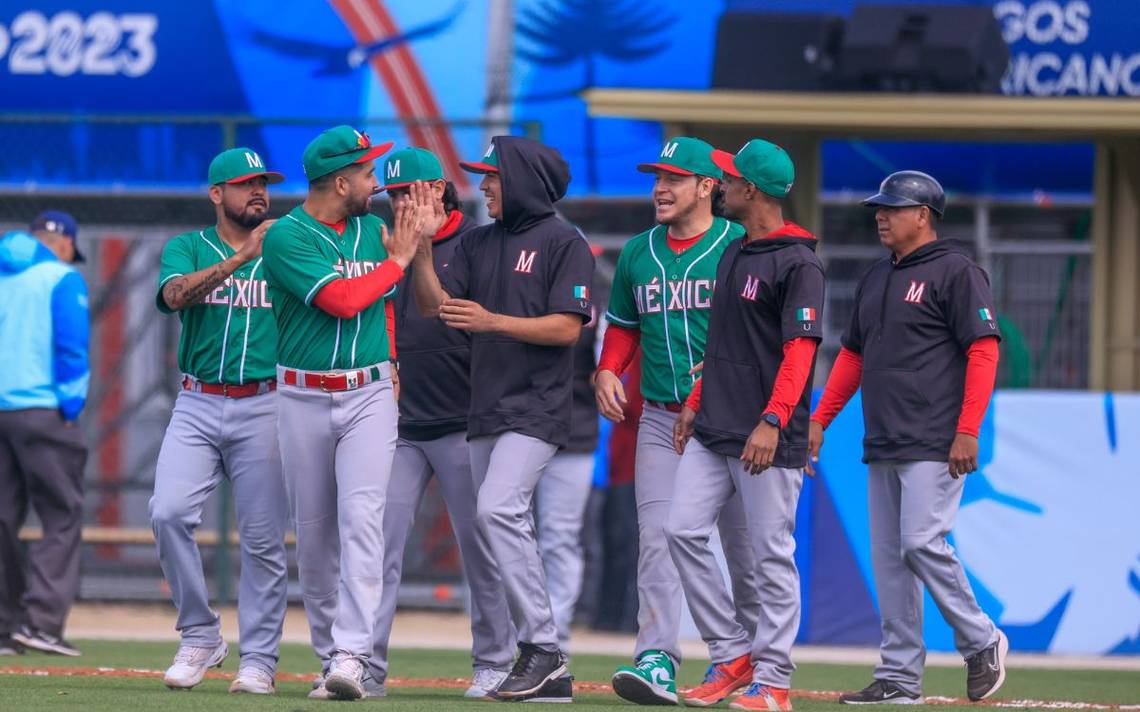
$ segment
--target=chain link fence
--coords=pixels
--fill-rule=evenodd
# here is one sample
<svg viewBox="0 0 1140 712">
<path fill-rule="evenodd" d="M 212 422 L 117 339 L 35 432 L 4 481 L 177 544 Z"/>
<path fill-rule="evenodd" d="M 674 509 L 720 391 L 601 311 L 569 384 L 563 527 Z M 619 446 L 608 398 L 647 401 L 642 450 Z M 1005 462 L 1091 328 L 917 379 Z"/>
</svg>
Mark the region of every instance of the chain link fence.
<svg viewBox="0 0 1140 712">
<path fill-rule="evenodd" d="M 1092 246 L 1089 240 L 1090 207 L 1086 205 L 1001 205 L 983 201 L 957 200 L 938 227 L 939 237 L 959 239 L 973 245 L 978 262 L 989 272 L 1003 336 L 998 388 L 1087 388 L 1089 382 Z M 855 289 L 861 275 L 885 253 L 879 243 L 872 212 L 852 203 L 825 203 L 820 252 L 828 277 L 824 340 L 815 383 L 822 384 L 853 310 Z"/>
</svg>

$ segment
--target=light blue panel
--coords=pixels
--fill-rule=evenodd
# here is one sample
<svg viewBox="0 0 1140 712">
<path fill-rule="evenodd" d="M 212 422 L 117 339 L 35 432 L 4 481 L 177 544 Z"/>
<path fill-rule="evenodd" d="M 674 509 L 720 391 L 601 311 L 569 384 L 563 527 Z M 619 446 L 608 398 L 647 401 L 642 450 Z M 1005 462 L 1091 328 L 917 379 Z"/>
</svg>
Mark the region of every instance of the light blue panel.
<svg viewBox="0 0 1140 712">
<path fill-rule="evenodd" d="M 1070 653 L 1135 653 L 1140 635 L 1140 455 L 1140 394 L 1117 394 L 1033 391 L 998 391 L 982 429 L 981 471 L 968 477 L 961 508 L 951 539 L 966 569 L 980 604 L 1009 633 L 1015 649 Z M 865 466 L 861 464 L 861 404 L 856 397 L 827 431 L 822 458 L 823 475 L 865 580 L 871 581 Z M 924 635 L 930 650 L 953 650 L 953 635 L 927 596 Z"/>
</svg>

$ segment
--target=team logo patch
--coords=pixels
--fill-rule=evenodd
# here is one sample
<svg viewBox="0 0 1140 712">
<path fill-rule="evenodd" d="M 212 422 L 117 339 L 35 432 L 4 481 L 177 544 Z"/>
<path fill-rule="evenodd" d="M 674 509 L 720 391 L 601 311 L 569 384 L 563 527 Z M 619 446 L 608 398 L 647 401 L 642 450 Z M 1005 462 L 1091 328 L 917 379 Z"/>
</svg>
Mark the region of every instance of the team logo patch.
<svg viewBox="0 0 1140 712">
<path fill-rule="evenodd" d="M 370 138 L 366 132 L 364 132 L 353 130 L 357 138 L 357 144 L 358 148 L 370 148 L 372 144 Z"/>
<path fill-rule="evenodd" d="M 589 290 L 587 286 L 581 285 L 576 285 L 573 289 L 574 298 L 584 300 L 589 298 Z"/>
<path fill-rule="evenodd" d="M 760 281 L 758 277 L 751 275 L 747 275 L 745 284 L 740 295 L 743 298 L 752 301 L 756 301 L 757 298 Z"/>
<path fill-rule="evenodd" d="M 797 321 L 804 322 L 811 321 L 815 321 L 817 313 L 814 308 L 806 307 L 796 310 L 796 315 Z"/>
<path fill-rule="evenodd" d="M 919 282 L 912 280 L 909 285 L 906 295 L 904 297 L 904 302 L 915 304 L 922 304 L 923 298 L 927 282 Z"/>
<path fill-rule="evenodd" d="M 516 272 L 525 273 L 532 273 L 534 262 L 538 251 L 533 251 L 521 250 L 516 263 L 515 270 Z"/>
</svg>

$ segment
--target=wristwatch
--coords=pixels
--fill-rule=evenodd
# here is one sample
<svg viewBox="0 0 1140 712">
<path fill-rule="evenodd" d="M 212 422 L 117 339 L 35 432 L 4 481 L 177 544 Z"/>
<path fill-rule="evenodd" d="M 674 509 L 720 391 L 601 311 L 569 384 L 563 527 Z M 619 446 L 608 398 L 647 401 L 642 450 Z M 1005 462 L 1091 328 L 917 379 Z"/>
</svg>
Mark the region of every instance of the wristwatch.
<svg viewBox="0 0 1140 712">
<path fill-rule="evenodd" d="M 778 430 L 781 429 L 781 425 L 779 417 L 775 414 L 770 412 L 765 412 L 761 417 L 762 422 L 766 422 L 774 427 Z"/>
</svg>

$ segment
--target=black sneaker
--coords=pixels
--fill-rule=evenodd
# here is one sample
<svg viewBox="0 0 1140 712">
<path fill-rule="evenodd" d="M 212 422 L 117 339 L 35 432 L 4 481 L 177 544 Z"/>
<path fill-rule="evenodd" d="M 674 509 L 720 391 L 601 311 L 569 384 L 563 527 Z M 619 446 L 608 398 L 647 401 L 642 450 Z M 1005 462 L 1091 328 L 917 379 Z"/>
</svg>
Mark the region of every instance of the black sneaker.
<svg viewBox="0 0 1140 712">
<path fill-rule="evenodd" d="M 12 634 L 12 639 L 28 648 L 45 653 L 76 657 L 81 655 L 80 650 L 60 637 L 36 630 L 24 625 Z"/>
<path fill-rule="evenodd" d="M 967 669 L 967 693 L 970 701 L 979 701 L 989 697 L 999 689 L 1004 682 L 1005 676 L 1005 662 L 1009 646 L 1007 636 L 999 630 L 999 638 L 995 644 L 966 659 Z"/>
<path fill-rule="evenodd" d="M 540 689 L 533 695 L 520 698 L 515 698 L 511 701 L 520 701 L 526 703 L 573 703 L 572 684 L 573 678 L 570 674 L 545 682 Z"/>
<path fill-rule="evenodd" d="M 520 642 L 518 646 L 520 650 L 519 655 L 511 671 L 495 692 L 495 698 L 512 701 L 537 694 L 546 683 L 567 675 L 568 671 L 561 653 L 557 651 L 553 652 L 546 652 L 533 645 Z"/>
<path fill-rule="evenodd" d="M 923 696 L 909 693 L 893 682 L 886 680 L 876 680 L 859 692 L 842 694 L 839 699 L 840 703 L 854 705 L 891 704 L 907 705 L 914 704 L 924 704 Z"/>
<path fill-rule="evenodd" d="M 20 655 L 25 652 L 24 646 L 17 642 L 9 634 L 0 635 L 0 656 L 11 656 Z"/>
</svg>

